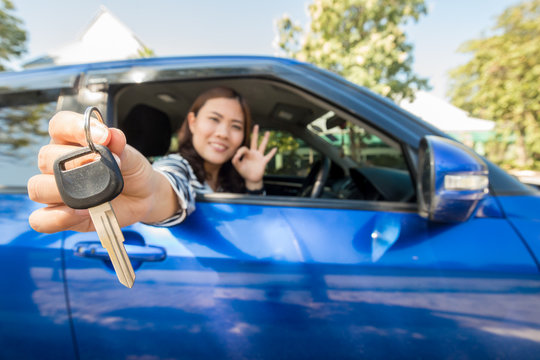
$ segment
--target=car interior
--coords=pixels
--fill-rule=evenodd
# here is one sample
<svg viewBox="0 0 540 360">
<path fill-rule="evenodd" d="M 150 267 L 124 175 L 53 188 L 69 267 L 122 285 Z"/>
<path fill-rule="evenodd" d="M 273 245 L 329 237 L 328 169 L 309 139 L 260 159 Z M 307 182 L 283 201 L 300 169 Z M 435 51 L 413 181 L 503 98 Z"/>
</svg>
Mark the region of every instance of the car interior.
<svg viewBox="0 0 540 360">
<path fill-rule="evenodd" d="M 372 126 L 365 120 L 356 118 L 335 108 L 321 99 L 289 85 L 266 79 L 252 78 L 225 79 L 150 83 L 117 86 L 110 88 L 112 95 L 109 99 L 115 121 L 125 133 L 129 143 L 140 151 L 151 161 L 168 153 L 174 153 L 178 146 L 177 133 L 191 104 L 200 93 L 214 86 L 226 86 L 234 89 L 244 96 L 250 108 L 254 124 L 259 124 L 261 130 L 272 132 L 267 149 L 277 146 L 278 152 L 268 165 L 264 180 L 267 196 L 289 196 L 309 198 L 403 202 L 414 202 L 416 197 L 408 162 L 399 143 Z"/>
</svg>

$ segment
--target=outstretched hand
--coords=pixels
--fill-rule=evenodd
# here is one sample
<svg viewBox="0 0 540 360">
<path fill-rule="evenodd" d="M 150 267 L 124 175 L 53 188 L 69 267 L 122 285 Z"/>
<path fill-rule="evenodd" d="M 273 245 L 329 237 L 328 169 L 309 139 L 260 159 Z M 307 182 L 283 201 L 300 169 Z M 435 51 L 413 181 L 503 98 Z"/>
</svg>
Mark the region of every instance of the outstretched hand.
<svg viewBox="0 0 540 360">
<path fill-rule="evenodd" d="M 161 220 L 173 214 L 177 206 L 176 197 L 166 179 L 161 175 L 154 171 L 145 157 L 134 148 L 126 144 L 126 139 L 122 131 L 113 128 L 109 128 L 98 122 L 92 122 L 91 127 L 91 132 L 94 143 L 108 146 L 119 164 L 124 180 L 124 188 L 122 192 L 112 203 L 121 227 L 140 221 L 153 222 Z M 77 210 L 69 208 L 63 203 L 53 175 L 53 164 L 56 158 L 81 147 L 86 145 L 83 115 L 71 112 L 63 111 L 58 113 L 50 120 L 49 131 L 51 138 L 51 143 L 41 148 L 38 158 L 38 163 L 41 173 L 29 179 L 28 184 L 29 197 L 34 201 L 48 205 L 33 212 L 30 216 L 29 221 L 32 228 L 38 231 L 48 233 L 66 230 L 85 231 L 92 231 L 94 227 L 87 210 Z"/>
<path fill-rule="evenodd" d="M 244 146 L 239 148 L 233 158 L 232 163 L 238 172 L 244 179 L 248 190 L 257 190 L 263 188 L 263 178 L 266 166 L 273 156 L 274 156 L 278 148 L 273 148 L 265 155 L 266 148 L 270 135 L 268 131 L 266 131 L 260 144 L 258 144 L 259 126 L 255 125 L 252 134 L 250 148 Z"/>
</svg>

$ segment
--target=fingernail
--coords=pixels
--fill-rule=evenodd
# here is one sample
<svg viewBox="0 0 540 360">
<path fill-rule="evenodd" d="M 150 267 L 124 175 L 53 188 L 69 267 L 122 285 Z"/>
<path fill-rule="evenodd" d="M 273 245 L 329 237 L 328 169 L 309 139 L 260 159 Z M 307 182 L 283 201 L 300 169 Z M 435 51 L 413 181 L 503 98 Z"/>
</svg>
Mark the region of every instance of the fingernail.
<svg viewBox="0 0 540 360">
<path fill-rule="evenodd" d="M 91 129 L 91 132 L 92 140 L 98 143 L 103 143 L 107 140 L 109 131 L 107 127 L 104 125 L 99 124 L 95 125 L 92 125 L 90 129 Z"/>
</svg>

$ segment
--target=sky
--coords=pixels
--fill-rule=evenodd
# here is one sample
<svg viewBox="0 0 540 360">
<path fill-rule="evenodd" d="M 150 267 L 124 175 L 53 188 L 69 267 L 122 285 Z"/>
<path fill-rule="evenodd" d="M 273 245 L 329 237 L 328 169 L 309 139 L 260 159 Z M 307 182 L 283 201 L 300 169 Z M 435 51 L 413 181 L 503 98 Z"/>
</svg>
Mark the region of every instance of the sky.
<svg viewBox="0 0 540 360">
<path fill-rule="evenodd" d="M 116 17 L 133 31 L 142 42 L 159 56 L 184 55 L 240 54 L 267 55 L 279 55 L 273 44 L 276 35 L 274 22 L 286 13 L 301 24 L 308 23 L 307 0 L 199 0 L 195 1 L 179 0 L 86 0 L 82 1 L 66 0 L 12 0 L 16 8 L 15 14 L 22 19 L 29 36 L 28 51 L 22 62 L 44 55 L 49 50 L 56 49 L 77 40 L 103 5 Z M 429 79 L 433 95 L 444 98 L 447 90 L 449 70 L 466 62 L 469 57 L 456 52 L 461 43 L 489 33 L 499 14 L 506 8 L 519 2 L 518 0 L 426 0 L 430 12 L 416 23 L 410 23 L 405 28 L 409 40 L 414 46 L 414 71 L 419 75 Z"/>
</svg>

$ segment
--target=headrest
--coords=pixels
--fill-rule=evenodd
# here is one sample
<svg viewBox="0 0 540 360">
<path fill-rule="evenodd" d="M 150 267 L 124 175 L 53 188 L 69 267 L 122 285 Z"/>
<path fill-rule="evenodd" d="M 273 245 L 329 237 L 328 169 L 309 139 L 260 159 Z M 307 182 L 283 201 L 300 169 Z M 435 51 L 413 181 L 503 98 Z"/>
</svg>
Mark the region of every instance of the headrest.
<svg viewBox="0 0 540 360">
<path fill-rule="evenodd" d="M 161 156 L 166 154 L 169 149 L 172 133 L 170 121 L 167 114 L 153 107 L 143 104 L 138 104 L 132 108 L 122 123 L 121 129 L 125 134 L 127 139 L 127 143 L 134 147 L 147 157 L 154 156 Z"/>
</svg>

